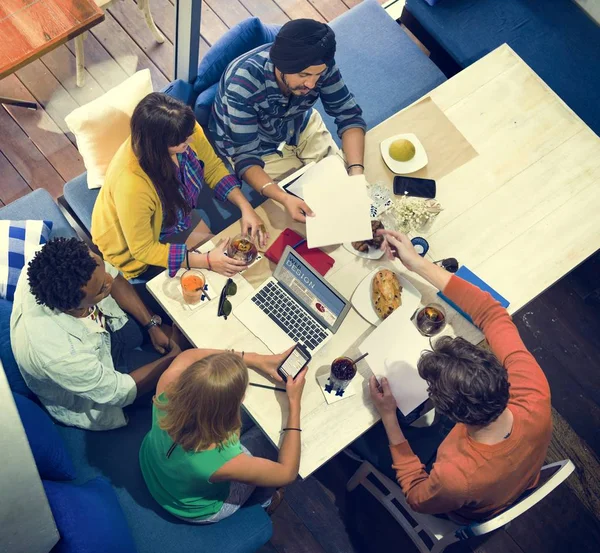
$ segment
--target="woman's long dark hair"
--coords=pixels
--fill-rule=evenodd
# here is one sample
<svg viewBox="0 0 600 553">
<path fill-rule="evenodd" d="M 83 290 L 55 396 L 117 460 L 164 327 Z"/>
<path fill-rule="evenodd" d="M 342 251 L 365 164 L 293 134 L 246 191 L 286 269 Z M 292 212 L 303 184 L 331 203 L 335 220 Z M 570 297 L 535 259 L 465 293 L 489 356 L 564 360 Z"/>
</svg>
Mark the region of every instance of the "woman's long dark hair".
<svg viewBox="0 0 600 553">
<path fill-rule="evenodd" d="M 148 95 L 136 106 L 131 119 L 132 148 L 142 168 L 151 180 L 163 204 L 164 221 L 167 226 L 177 223 L 177 215 L 181 210 L 186 214 L 190 212 L 192 207 L 187 202 L 182 194 L 180 183 L 177 177 L 177 168 L 170 156 L 168 149 L 184 142 L 194 132 L 195 118 L 192 109 L 185 104 L 163 93 L 154 92 Z"/>
</svg>

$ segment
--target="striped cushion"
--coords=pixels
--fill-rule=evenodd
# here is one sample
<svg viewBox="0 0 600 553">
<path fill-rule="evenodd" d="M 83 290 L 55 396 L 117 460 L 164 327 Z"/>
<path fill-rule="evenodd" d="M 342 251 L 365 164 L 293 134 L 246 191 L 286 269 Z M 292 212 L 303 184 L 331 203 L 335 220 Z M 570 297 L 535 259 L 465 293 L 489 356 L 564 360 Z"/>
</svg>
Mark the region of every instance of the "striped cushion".
<svg viewBox="0 0 600 553">
<path fill-rule="evenodd" d="M 52 227 L 52 221 L 20 221 L 0 220 L 0 297 L 12 301 L 14 297 L 16 286 L 22 269 L 31 259 L 41 245 L 47 243 Z"/>
</svg>

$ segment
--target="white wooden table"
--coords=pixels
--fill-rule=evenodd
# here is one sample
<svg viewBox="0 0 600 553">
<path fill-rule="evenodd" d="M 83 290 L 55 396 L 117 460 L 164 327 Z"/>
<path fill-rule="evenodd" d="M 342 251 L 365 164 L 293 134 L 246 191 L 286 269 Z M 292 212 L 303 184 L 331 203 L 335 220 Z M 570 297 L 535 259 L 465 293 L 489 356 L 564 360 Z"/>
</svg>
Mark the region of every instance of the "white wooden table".
<svg viewBox="0 0 600 553">
<path fill-rule="evenodd" d="M 506 44 L 432 91 L 429 96 L 476 150 L 477 156 L 438 180 L 438 198 L 445 209 L 424 235 L 429 241 L 431 258 L 456 257 L 511 301 L 509 311 L 515 312 L 597 250 L 600 245 L 600 140 Z M 328 371 L 332 360 L 341 354 L 356 355 L 358 346 L 373 328 L 352 309 L 336 335 L 313 359 L 302 402 L 302 456 L 299 475 L 305 478 L 372 426 L 379 419 L 369 400 L 366 381 L 371 373 L 367 363 L 360 363 L 357 378 L 360 393 L 328 406 L 314 377 Z M 226 320 L 216 317 L 216 300 L 196 310 L 188 310 L 176 296 L 177 283 L 162 273 L 147 285 L 196 347 L 226 348 L 267 353 L 267 347 L 233 316 Z M 287 403 L 280 393 L 250 387 L 244 404 L 258 425 L 276 445 L 280 439 L 279 432 L 287 416 Z M 326 249 L 336 262 L 325 278 L 349 299 L 360 280 L 380 263 L 357 258 L 342 247 Z M 391 184 L 392 176 L 377 153 L 380 140 L 403 130 L 394 129 L 394 117 L 368 132 L 365 163 L 367 180 Z M 246 272 L 246 281 L 237 276 L 240 290 L 232 302 L 234 307 L 267 278 L 274 268 L 265 258 Z M 303 227 L 290 221 L 280 206 L 268 201 L 257 210 L 269 227 L 272 242 L 284 228 L 291 227 L 303 232 Z M 481 341 L 481 333 L 448 307 L 448 334 L 462 335 L 474 343 Z M 405 273 L 423 294 L 423 304 L 436 299 L 436 291 L 420 279 Z M 217 297 L 225 278 L 210 273 L 209 280 Z M 216 240 L 239 233 L 238 222 L 221 233 Z M 263 377 L 252 371 L 251 381 L 267 383 Z M 396 260 L 394 268 L 403 270 Z"/>
</svg>

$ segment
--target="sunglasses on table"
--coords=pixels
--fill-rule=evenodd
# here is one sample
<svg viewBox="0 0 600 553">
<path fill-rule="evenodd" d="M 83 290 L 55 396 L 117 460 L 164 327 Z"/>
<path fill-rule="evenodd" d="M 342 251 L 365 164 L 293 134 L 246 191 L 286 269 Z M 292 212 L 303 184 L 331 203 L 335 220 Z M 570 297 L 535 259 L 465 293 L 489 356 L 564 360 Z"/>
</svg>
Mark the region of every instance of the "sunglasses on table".
<svg viewBox="0 0 600 553">
<path fill-rule="evenodd" d="M 237 292 L 237 286 L 235 282 L 229 277 L 221 292 L 219 300 L 217 317 L 223 316 L 227 321 L 227 317 L 232 313 L 232 307 L 231 302 L 226 298 L 234 296 Z"/>
</svg>

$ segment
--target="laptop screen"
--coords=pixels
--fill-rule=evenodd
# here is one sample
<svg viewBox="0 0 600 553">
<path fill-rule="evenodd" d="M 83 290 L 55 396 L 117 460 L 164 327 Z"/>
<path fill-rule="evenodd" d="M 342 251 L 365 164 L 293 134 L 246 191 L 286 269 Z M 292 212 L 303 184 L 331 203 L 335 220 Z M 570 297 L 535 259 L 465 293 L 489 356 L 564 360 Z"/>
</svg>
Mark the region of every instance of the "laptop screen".
<svg viewBox="0 0 600 553">
<path fill-rule="evenodd" d="M 325 283 L 321 277 L 310 265 L 305 263 L 290 250 L 280 267 L 277 276 L 278 280 L 289 289 L 300 302 L 316 317 L 329 327 L 334 326 L 347 305 L 347 301 L 341 297 Z"/>
</svg>

